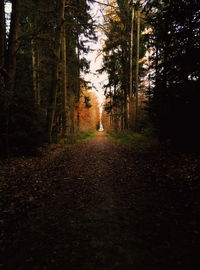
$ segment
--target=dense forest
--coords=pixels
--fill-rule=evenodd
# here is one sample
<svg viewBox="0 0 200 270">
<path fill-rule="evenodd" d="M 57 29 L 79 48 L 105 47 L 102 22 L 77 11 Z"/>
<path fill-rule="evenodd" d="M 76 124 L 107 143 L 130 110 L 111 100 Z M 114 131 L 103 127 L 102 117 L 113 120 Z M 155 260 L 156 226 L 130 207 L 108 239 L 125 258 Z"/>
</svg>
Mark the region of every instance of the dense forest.
<svg viewBox="0 0 200 270">
<path fill-rule="evenodd" d="M 200 95 L 200 85 L 199 76 L 200 72 L 199 53 L 199 35 L 200 23 L 199 2 L 194 0 L 190 1 L 155 1 L 151 0 L 143 1 L 119 1 L 110 1 L 114 6 L 107 8 L 106 13 L 106 18 L 104 27 L 107 38 L 105 42 L 103 67 L 101 71 L 106 71 L 109 75 L 109 82 L 105 86 L 105 91 L 107 98 L 105 109 L 109 114 L 109 118 L 105 116 L 105 124 L 112 129 L 119 130 L 130 129 L 136 131 L 152 127 L 156 135 L 162 140 L 169 140 L 178 146 L 189 149 L 199 148 L 199 142 L 198 120 L 200 113 L 198 103 Z"/>
<path fill-rule="evenodd" d="M 103 118 L 105 129 L 119 131 L 127 130 L 137 132 L 149 129 L 162 140 L 169 140 L 176 145 L 190 149 L 199 147 L 199 139 L 198 118 L 200 113 L 198 103 L 200 95 L 199 88 L 199 29 L 200 23 L 199 4 L 197 0 L 171 1 L 167 0 L 161 1 L 148 0 L 144 1 L 115 0 L 99 2 L 104 19 L 101 29 L 105 35 L 104 45 L 102 49 L 103 64 L 99 72 L 108 74 L 108 82 L 104 85 L 106 100 L 104 106 Z M 72 1 L 54 1 L 50 3 L 43 1 L 1 1 L 0 69 L 1 89 L 0 96 L 1 106 L 0 119 L 1 123 L 0 132 L 0 140 L 1 152 L 29 151 L 47 142 L 55 142 L 69 134 L 78 132 L 80 128 L 80 111 L 78 110 L 81 96 L 85 96 L 83 101 L 89 111 L 89 95 L 83 92 L 83 88 L 89 88 L 82 73 L 89 72 L 89 63 L 85 57 L 89 50 L 87 42 L 97 40 L 95 28 L 97 24 L 92 17 L 90 11 L 91 1 L 82 0 Z M 13 5 L 11 14 L 5 12 L 5 8 L 9 3 Z M 99 127 L 99 116 L 97 112 L 93 126 Z"/>
<path fill-rule="evenodd" d="M 200 133 L 199 125 L 200 107 L 200 0 L 11 0 L 0 0 L 0 191 L 2 199 L 0 205 L 0 227 L 1 259 L 0 266 L 2 270 L 187 270 L 200 269 L 199 245 L 200 227 Z"/>
<path fill-rule="evenodd" d="M 6 152 L 25 152 L 35 148 L 47 142 L 55 142 L 69 134 L 78 132 L 82 123 L 80 123 L 81 116 L 80 106 L 81 108 L 80 100 L 88 109 L 93 106 L 98 106 L 97 101 L 93 104 L 90 104 L 91 95 L 89 92 L 89 87 L 81 74 L 83 72 L 88 72 L 89 64 L 84 56 L 89 49 L 85 41 L 96 39 L 94 30 L 93 21 L 89 13 L 89 5 L 87 1 L 50 1 L 25 1 L 1 1 L 1 46 L 0 57 L 1 79 L 1 90 L 0 95 L 1 105 L 0 122 L 1 120 L 0 135 L 0 143 L 1 151 Z M 95 122 L 90 126 L 83 128 L 89 130 L 98 125 L 99 119 L 99 113 L 97 108 L 93 113 L 92 119 Z M 12 12 L 5 14 L 5 5 L 10 8 L 12 3 Z M 87 112 L 89 117 L 92 113 Z"/>
</svg>

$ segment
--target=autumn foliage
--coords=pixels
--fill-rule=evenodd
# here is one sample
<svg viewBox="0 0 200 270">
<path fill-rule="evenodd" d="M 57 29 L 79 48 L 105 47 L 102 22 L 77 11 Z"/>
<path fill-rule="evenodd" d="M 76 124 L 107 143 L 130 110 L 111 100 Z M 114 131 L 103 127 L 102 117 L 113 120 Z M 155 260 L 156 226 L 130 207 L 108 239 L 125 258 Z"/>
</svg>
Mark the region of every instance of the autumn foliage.
<svg viewBox="0 0 200 270">
<path fill-rule="evenodd" d="M 74 118 L 75 126 L 77 126 L 77 130 L 87 132 L 89 132 L 97 130 L 99 126 L 100 118 L 99 105 L 96 94 L 85 87 L 83 87 L 81 92 L 81 96 L 79 101 L 76 105 L 77 110 L 76 110 L 74 114 Z"/>
</svg>

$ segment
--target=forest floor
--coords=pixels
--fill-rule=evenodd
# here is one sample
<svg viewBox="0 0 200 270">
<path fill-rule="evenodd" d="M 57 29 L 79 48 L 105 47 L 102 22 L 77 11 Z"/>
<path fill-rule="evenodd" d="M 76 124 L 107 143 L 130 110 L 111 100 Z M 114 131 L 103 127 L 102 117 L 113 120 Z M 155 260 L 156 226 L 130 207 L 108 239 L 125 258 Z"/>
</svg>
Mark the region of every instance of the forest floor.
<svg viewBox="0 0 200 270">
<path fill-rule="evenodd" d="M 1 191 L 3 193 L 2 208 L 3 215 L 0 221 L 2 228 L 1 241 L 2 261 L 0 265 L 1 270 L 60 270 L 64 269 L 75 270 L 184 270 L 200 269 L 199 245 L 200 233 L 200 156 L 194 155 L 159 151 L 158 149 L 145 151 L 137 151 L 133 148 L 120 145 L 106 137 L 103 132 L 99 132 L 96 136 L 87 142 L 71 147 L 59 147 L 37 157 L 20 157 L 0 161 L 0 169 Z"/>
</svg>

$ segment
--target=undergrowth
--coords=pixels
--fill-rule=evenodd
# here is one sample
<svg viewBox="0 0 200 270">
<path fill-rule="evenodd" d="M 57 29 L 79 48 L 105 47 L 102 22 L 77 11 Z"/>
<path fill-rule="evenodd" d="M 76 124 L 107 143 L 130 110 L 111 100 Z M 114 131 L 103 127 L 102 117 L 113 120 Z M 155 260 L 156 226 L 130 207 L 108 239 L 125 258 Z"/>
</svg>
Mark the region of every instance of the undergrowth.
<svg viewBox="0 0 200 270">
<path fill-rule="evenodd" d="M 72 134 L 67 135 L 65 138 L 60 141 L 60 144 L 63 145 L 71 145 L 78 144 L 83 142 L 87 142 L 89 140 L 94 136 L 96 135 L 96 131 L 90 132 L 85 132 L 82 131 Z"/>
<path fill-rule="evenodd" d="M 115 133 L 113 132 L 106 132 L 106 136 L 112 140 L 120 144 L 133 148 L 138 151 L 149 151 L 152 149 L 157 149 L 159 144 L 157 139 L 151 136 L 140 133 L 126 132 Z"/>
</svg>

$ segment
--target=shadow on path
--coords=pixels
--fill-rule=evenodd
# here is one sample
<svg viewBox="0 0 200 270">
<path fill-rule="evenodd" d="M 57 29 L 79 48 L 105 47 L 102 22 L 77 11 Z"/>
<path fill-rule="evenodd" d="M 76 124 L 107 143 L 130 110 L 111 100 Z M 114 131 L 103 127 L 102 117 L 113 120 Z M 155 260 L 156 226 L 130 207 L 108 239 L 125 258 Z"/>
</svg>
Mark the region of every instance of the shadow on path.
<svg viewBox="0 0 200 270">
<path fill-rule="evenodd" d="M 70 155 L 66 153 L 59 157 L 54 170 L 49 176 L 49 181 L 57 182 L 51 195 L 42 199 L 37 209 L 30 211 L 26 219 L 14 226 L 17 233 L 12 246 L 7 247 L 4 251 L 4 261 L 1 269 L 10 270 L 54 270 L 58 269 L 95 270 L 171 270 L 198 269 L 191 266 L 198 262 L 198 242 L 199 232 L 198 227 L 199 217 L 197 199 L 199 190 L 195 189 L 189 190 L 178 181 L 176 185 L 167 179 L 161 156 L 152 156 L 152 153 L 136 153 L 132 150 L 118 145 L 106 138 L 103 132 L 99 132 L 96 136 L 86 143 L 76 146 L 70 150 Z"/>
</svg>

